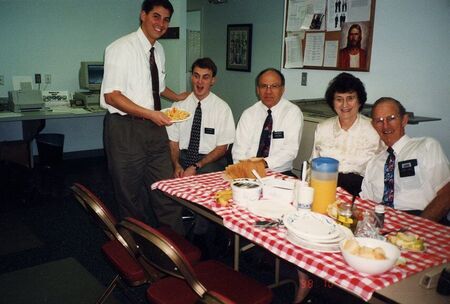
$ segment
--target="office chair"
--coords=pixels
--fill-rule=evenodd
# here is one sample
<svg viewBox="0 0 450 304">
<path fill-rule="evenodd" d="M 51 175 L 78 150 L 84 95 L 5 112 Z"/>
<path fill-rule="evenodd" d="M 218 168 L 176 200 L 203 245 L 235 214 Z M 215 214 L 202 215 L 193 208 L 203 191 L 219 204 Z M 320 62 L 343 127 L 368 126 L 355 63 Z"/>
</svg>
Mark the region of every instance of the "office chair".
<svg viewBox="0 0 450 304">
<path fill-rule="evenodd" d="M 105 291 L 96 302 L 100 304 L 104 302 L 118 284 L 124 287 L 122 279 L 130 286 L 137 286 L 158 280 L 163 274 L 156 269 L 142 261 L 137 261 L 129 245 L 116 228 L 118 222 L 109 210 L 100 199 L 84 186 L 76 182 L 71 188 L 76 199 L 87 212 L 97 225 L 99 225 L 109 239 L 101 248 L 106 257 L 118 272 Z M 175 233 L 171 228 L 165 226 L 158 229 L 159 233 L 170 239 L 180 247 L 187 254 L 189 261 L 195 264 L 200 260 L 201 254 L 200 250 L 182 237 Z"/>
<path fill-rule="evenodd" d="M 207 303 L 252 303 L 257 304 L 270 303 L 272 299 L 272 293 L 270 289 L 251 278 L 244 275 L 217 261 L 212 260 L 202 261 L 197 264 L 193 265 L 177 245 L 155 229 L 135 219 L 127 218 L 119 224 L 119 230 L 125 239 L 132 238 L 136 244 L 132 250 L 149 264 L 168 275 L 150 285 L 147 291 L 147 299 L 152 303 L 164 304 Z"/>
</svg>

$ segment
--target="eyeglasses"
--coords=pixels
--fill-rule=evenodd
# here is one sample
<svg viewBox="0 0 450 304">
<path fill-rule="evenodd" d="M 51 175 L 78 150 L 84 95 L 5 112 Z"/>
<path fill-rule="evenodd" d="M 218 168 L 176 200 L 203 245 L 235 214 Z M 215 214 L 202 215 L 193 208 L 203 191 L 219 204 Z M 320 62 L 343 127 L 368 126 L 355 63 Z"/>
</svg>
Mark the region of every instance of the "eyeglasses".
<svg viewBox="0 0 450 304">
<path fill-rule="evenodd" d="M 278 84 L 262 84 L 257 86 L 261 89 L 267 90 L 270 89 L 270 88 L 274 90 L 279 89 L 284 85 Z"/>
<path fill-rule="evenodd" d="M 400 118 L 400 115 L 398 114 L 393 114 L 385 117 L 381 117 L 374 119 L 373 120 L 375 124 L 380 125 L 384 124 L 384 120 L 385 121 L 388 123 L 390 123 L 394 121 L 399 118 Z"/>
</svg>

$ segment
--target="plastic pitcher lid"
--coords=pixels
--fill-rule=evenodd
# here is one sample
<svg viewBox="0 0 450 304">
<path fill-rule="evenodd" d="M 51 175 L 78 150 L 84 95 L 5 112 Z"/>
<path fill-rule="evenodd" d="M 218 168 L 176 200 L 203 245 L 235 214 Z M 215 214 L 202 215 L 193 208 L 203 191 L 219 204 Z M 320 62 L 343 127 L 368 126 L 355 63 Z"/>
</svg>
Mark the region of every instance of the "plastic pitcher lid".
<svg viewBox="0 0 450 304">
<path fill-rule="evenodd" d="M 321 172 L 337 172 L 338 170 L 339 165 L 339 161 L 333 158 L 327 157 L 319 157 L 312 160 L 312 170 L 313 170 Z"/>
</svg>

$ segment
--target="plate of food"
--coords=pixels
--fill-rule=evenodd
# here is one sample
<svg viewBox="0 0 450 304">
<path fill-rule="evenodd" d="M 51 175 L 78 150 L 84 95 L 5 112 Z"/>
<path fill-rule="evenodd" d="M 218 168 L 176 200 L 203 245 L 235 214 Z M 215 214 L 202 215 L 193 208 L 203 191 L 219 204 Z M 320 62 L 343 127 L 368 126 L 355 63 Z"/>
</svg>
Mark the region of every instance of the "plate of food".
<svg viewBox="0 0 450 304">
<path fill-rule="evenodd" d="M 185 121 L 191 118 L 192 114 L 184 110 L 174 107 L 173 107 L 171 108 L 162 109 L 161 112 L 162 112 L 169 117 L 172 121 L 172 122 L 177 123 Z"/>
<path fill-rule="evenodd" d="M 388 234 L 386 237 L 387 241 L 395 245 L 402 250 L 409 251 L 419 252 L 423 252 L 426 250 L 425 241 L 417 235 L 409 232 L 398 232 L 396 233 Z"/>
</svg>

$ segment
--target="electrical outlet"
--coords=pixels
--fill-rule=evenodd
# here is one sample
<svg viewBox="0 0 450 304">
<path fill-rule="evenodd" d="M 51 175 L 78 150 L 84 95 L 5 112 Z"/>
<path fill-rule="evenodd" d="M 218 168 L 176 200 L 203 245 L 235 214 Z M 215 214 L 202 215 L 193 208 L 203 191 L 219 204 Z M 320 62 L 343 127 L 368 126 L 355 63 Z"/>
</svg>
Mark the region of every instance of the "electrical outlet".
<svg viewBox="0 0 450 304">
<path fill-rule="evenodd" d="M 51 74 L 45 74 L 45 82 L 46 84 L 50 84 L 51 82 Z"/>
<path fill-rule="evenodd" d="M 0 86 L 4 86 L 4 75 L 0 75 Z"/>
<path fill-rule="evenodd" d="M 306 72 L 302 72 L 301 77 L 301 84 L 302 86 L 306 86 L 307 84 L 307 74 Z"/>
<path fill-rule="evenodd" d="M 40 84 L 41 82 L 41 74 L 35 74 L 35 82 L 36 84 Z"/>
</svg>

